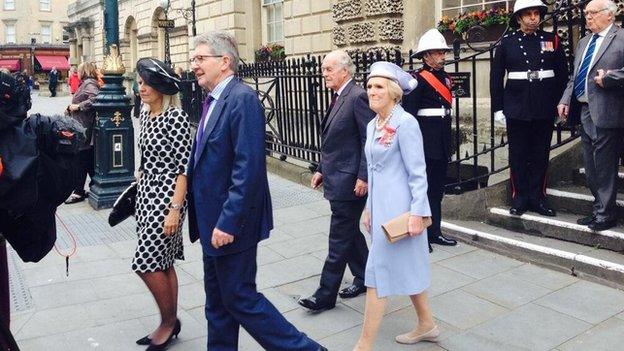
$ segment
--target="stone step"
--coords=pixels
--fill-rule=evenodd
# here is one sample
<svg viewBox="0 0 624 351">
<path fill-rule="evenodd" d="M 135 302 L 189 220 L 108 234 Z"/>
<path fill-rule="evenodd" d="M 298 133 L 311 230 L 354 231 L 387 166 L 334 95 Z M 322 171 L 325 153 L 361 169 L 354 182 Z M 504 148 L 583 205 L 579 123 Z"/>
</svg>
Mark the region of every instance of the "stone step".
<svg viewBox="0 0 624 351">
<path fill-rule="evenodd" d="M 590 214 L 592 210 L 594 198 L 589 189 L 586 187 L 574 185 L 570 185 L 553 188 L 547 188 L 546 192 L 548 200 L 552 207 L 559 211 L 563 211 L 583 216 Z M 618 193 L 616 202 L 618 209 L 618 218 L 620 222 L 624 223 L 624 193 Z"/>
<path fill-rule="evenodd" d="M 601 249 L 544 237 L 538 237 L 522 233 L 515 232 L 481 222 L 473 221 L 445 220 L 442 224 L 442 229 L 445 234 L 460 241 L 527 262 L 532 263 L 568 273 L 581 278 L 596 281 L 614 287 L 622 289 L 624 285 L 624 255 L 609 250 Z"/>
<path fill-rule="evenodd" d="M 488 223 L 514 231 L 518 231 L 530 235 L 554 238 L 598 248 L 608 249 L 619 252 L 624 251 L 624 229 L 620 226 L 605 231 L 595 232 L 590 229 L 586 226 L 576 224 L 576 220 L 580 217 L 577 215 L 562 213 L 558 213 L 557 217 L 548 217 L 530 212 L 524 214 L 520 216 L 511 215 L 507 208 L 496 208 L 490 208 L 488 219 Z"/>
<path fill-rule="evenodd" d="M 574 184 L 583 186 L 587 186 L 586 178 L 585 173 L 585 168 L 581 168 L 577 170 L 579 171 L 575 171 L 573 175 L 573 180 Z M 624 166 L 620 166 L 619 168 L 618 175 L 618 192 L 623 193 L 624 193 Z"/>
</svg>

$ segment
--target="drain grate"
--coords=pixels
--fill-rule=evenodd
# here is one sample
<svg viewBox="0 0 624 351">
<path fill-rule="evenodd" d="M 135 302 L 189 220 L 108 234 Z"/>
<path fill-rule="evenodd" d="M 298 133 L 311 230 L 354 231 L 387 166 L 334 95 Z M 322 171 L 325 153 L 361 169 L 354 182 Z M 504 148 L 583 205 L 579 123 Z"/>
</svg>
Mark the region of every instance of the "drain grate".
<svg viewBox="0 0 624 351">
<path fill-rule="evenodd" d="M 12 312 L 19 312 L 26 311 L 34 307 L 32 297 L 30 294 L 29 290 L 26 286 L 22 271 L 19 267 L 18 262 L 19 258 L 13 249 L 7 246 L 7 251 L 9 274 L 9 281 L 11 309 Z"/>
</svg>

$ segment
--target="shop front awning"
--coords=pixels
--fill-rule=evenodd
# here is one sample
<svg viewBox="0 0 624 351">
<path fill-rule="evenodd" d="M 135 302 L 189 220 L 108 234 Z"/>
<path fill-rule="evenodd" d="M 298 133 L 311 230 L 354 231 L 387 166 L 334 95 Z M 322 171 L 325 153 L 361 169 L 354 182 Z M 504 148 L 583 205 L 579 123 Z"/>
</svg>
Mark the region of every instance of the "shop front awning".
<svg viewBox="0 0 624 351">
<path fill-rule="evenodd" d="M 58 70 L 69 70 L 70 66 L 67 57 L 63 56 L 36 55 L 35 57 L 41 66 L 41 70 L 46 71 L 50 71 L 54 66 Z"/>
<path fill-rule="evenodd" d="M 0 68 L 5 68 L 11 71 L 19 71 L 20 69 L 20 60 L 18 59 L 0 59 Z"/>
</svg>

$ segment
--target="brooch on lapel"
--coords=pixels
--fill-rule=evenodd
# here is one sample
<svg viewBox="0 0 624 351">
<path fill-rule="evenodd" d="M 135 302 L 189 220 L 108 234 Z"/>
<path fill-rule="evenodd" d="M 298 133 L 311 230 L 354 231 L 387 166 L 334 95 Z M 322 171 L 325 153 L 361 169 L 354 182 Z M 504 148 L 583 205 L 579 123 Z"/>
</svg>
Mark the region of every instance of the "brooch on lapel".
<svg viewBox="0 0 624 351">
<path fill-rule="evenodd" d="M 385 125 L 382 130 L 383 130 L 383 134 L 381 136 L 379 140 L 379 143 L 387 148 L 391 145 L 394 138 L 396 134 L 396 129 L 391 127 L 387 125 Z"/>
</svg>

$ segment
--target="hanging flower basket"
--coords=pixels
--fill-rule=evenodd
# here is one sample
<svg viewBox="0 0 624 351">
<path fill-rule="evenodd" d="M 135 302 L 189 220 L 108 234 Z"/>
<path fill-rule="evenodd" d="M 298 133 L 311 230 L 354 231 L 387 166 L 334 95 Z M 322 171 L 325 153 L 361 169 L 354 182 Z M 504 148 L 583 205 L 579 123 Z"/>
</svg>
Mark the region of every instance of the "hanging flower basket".
<svg viewBox="0 0 624 351">
<path fill-rule="evenodd" d="M 475 11 L 471 12 L 465 12 L 455 17 L 451 18 L 444 15 L 438 24 L 437 28 L 444 36 L 448 43 L 452 43 L 454 38 L 458 37 L 462 43 L 465 41 L 465 36 L 469 29 L 476 26 L 482 26 L 485 30 L 485 34 L 481 40 L 472 40 L 475 41 L 495 41 L 500 37 L 506 28 L 511 16 L 511 12 L 503 8 L 493 8 L 488 10 Z"/>
<path fill-rule="evenodd" d="M 284 60 L 286 56 L 284 47 L 279 44 L 271 43 L 266 45 L 261 46 L 259 49 L 255 51 L 255 62 L 279 61 Z"/>
</svg>

